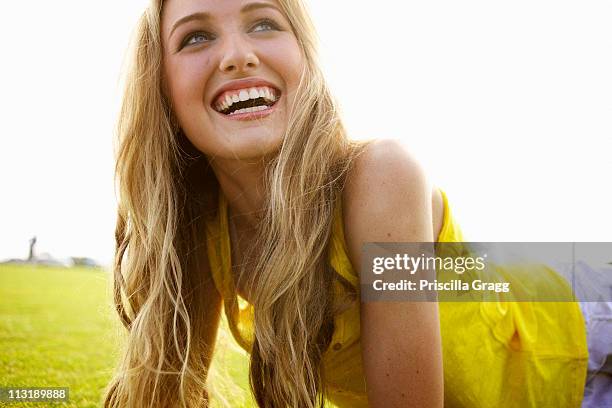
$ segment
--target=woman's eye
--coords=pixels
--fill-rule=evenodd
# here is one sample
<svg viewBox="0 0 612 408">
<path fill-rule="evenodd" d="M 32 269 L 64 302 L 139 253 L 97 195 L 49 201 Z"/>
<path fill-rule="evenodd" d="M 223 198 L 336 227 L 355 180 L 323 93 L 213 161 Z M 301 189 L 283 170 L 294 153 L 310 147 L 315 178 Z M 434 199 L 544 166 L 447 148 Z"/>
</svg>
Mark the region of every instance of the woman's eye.
<svg viewBox="0 0 612 408">
<path fill-rule="evenodd" d="M 204 43 L 211 40 L 212 36 L 207 33 L 203 32 L 196 32 L 198 33 L 189 34 L 191 35 L 187 36 L 183 42 L 182 47 L 186 46 Z"/>
<path fill-rule="evenodd" d="M 252 32 L 267 31 L 277 30 L 278 29 L 276 25 L 272 22 L 268 20 L 265 20 L 258 23 L 253 27 Z"/>
</svg>

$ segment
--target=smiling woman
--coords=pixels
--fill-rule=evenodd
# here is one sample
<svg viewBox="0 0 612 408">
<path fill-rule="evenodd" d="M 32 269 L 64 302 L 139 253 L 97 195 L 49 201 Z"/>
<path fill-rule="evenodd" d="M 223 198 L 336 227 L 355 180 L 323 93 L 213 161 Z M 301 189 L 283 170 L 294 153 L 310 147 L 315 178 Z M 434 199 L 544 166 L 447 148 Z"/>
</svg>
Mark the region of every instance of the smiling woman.
<svg viewBox="0 0 612 408">
<path fill-rule="evenodd" d="M 116 173 L 120 189 L 114 273 L 115 304 L 128 333 L 127 345 L 116 376 L 107 389 L 105 407 L 198 407 L 208 405 L 207 376 L 223 307 L 233 336 L 250 355 L 249 375 L 251 389 L 259 407 L 323 407 L 329 399 L 340 407 L 535 406 L 577 406 L 582 397 L 586 359 L 585 333 L 580 311 L 575 303 L 534 306 L 534 315 L 541 316 L 544 335 L 530 342 L 539 322 L 528 319 L 518 305 L 483 307 L 475 303 L 444 305 L 433 302 L 360 302 L 361 246 L 367 242 L 406 242 L 463 241 L 462 233 L 452 217 L 445 194 L 430 185 L 418 161 L 393 141 L 356 142 L 349 140 L 317 62 L 314 29 L 300 0 L 153 0 L 140 20 L 118 126 L 119 144 Z M 565 325 L 554 324 L 561 315 Z"/>
<path fill-rule="evenodd" d="M 314 32 L 300 1 L 183 1 L 153 1 L 141 19 L 118 128 L 120 146 L 116 164 L 121 196 L 118 219 L 115 291 L 118 312 L 129 331 L 128 346 L 116 379 L 110 384 L 106 406 L 200 406 L 204 397 L 206 375 L 212 354 L 222 301 L 229 316 L 237 311 L 235 293 L 240 293 L 259 309 L 253 324 L 258 335 L 251 348 L 251 381 L 255 397 L 262 406 L 313 406 L 323 393 L 322 356 L 331 339 L 333 321 L 332 282 L 339 279 L 331 273 L 326 254 L 331 235 L 332 219 L 349 167 L 364 145 L 348 141 L 316 61 Z M 231 254 L 216 247 L 228 229 L 219 234 L 211 220 L 228 220 L 234 232 Z M 217 260 L 229 265 L 230 255 L 235 262 L 231 272 L 237 276 L 237 285 L 219 270 Z"/>
</svg>

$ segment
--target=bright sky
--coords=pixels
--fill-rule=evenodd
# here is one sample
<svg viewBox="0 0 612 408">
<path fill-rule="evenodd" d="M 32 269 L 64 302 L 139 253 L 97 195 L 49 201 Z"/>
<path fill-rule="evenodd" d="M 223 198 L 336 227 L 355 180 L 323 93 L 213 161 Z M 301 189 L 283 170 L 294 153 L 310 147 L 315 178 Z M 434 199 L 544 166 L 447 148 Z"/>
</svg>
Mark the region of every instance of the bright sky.
<svg viewBox="0 0 612 408">
<path fill-rule="evenodd" d="M 400 2 L 396 0 L 371 2 L 308 1 L 321 38 L 324 69 L 343 110 L 352 138 L 388 137 L 401 139 L 425 166 L 433 182 L 445 190 L 458 220 L 470 241 L 612 241 L 611 187 L 612 161 L 612 4 L 608 1 L 566 1 L 520 0 L 511 2 L 467 1 Z M 108 0 L 94 3 L 72 0 L 8 3 L 0 18 L 0 45 L 4 56 L 0 69 L 1 109 L 0 168 L 2 191 L 0 210 L 0 259 L 27 256 L 29 237 L 38 235 L 38 252 L 48 252 L 57 257 L 90 256 L 108 265 L 112 261 L 116 200 L 113 188 L 113 156 L 112 135 L 120 93 L 118 78 L 128 38 L 145 1 Z"/>
</svg>

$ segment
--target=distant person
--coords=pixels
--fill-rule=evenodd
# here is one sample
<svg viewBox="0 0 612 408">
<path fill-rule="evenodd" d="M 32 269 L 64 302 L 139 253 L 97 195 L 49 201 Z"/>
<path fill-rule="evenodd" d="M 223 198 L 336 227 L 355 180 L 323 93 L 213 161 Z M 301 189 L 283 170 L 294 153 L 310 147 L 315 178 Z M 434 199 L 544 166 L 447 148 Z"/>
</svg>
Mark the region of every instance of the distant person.
<svg viewBox="0 0 612 408">
<path fill-rule="evenodd" d="M 37 241 L 37 237 L 35 236 L 33 236 L 30 240 L 28 261 L 30 262 L 34 261 L 36 257 L 35 254 L 35 246 Z"/>
<path fill-rule="evenodd" d="M 114 291 L 117 311 L 129 334 L 119 369 L 105 396 L 105 407 L 207 407 L 206 381 L 223 308 L 232 334 L 250 356 L 250 387 L 260 408 L 314 408 L 330 401 L 340 408 L 433 407 L 579 407 L 583 399 L 588 358 L 585 323 L 577 302 L 491 303 L 467 302 L 360 302 L 361 247 L 366 242 L 462 242 L 463 236 L 442 190 L 432 187 L 417 160 L 393 141 L 351 142 L 317 62 L 314 28 L 300 0 L 152 0 L 139 23 L 118 126 L 119 148 L 116 167 L 120 193 L 115 238 Z M 365 104 L 402 104 L 402 95 L 391 101 L 378 99 L 372 79 L 356 84 Z M 391 54 L 375 75 L 401 79 L 404 71 Z M 363 36 L 379 36 L 364 22 L 363 29 L 346 37 L 358 43 Z M 367 48 L 355 54 L 355 64 L 368 57 Z M 238 294 L 249 303 L 239 308 Z"/>
</svg>

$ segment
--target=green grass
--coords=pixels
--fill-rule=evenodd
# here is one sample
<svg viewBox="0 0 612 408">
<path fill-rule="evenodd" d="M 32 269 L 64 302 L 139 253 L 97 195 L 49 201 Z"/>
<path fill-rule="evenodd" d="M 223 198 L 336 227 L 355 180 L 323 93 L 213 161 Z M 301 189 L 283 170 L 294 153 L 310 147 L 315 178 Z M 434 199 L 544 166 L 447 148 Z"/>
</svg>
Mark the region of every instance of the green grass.
<svg viewBox="0 0 612 408">
<path fill-rule="evenodd" d="M 104 388 L 110 379 L 119 356 L 121 342 L 119 322 L 112 307 L 109 276 L 105 271 L 95 269 L 50 267 L 22 265 L 0 265 L 0 387 L 16 386 L 25 387 L 70 387 L 70 403 L 45 404 L 45 406 L 70 407 L 100 407 Z M 247 386 L 247 361 L 245 353 L 236 346 L 223 321 L 218 341 L 218 347 L 212 369 L 214 378 L 222 378 L 225 371 L 226 381 L 230 381 L 230 387 L 220 391 L 233 396 L 229 400 L 230 406 L 243 407 L 253 406 L 245 390 Z M 6 404 L 0 402 L 0 406 L 23 407 L 41 407 L 42 403 L 28 403 Z"/>
</svg>

